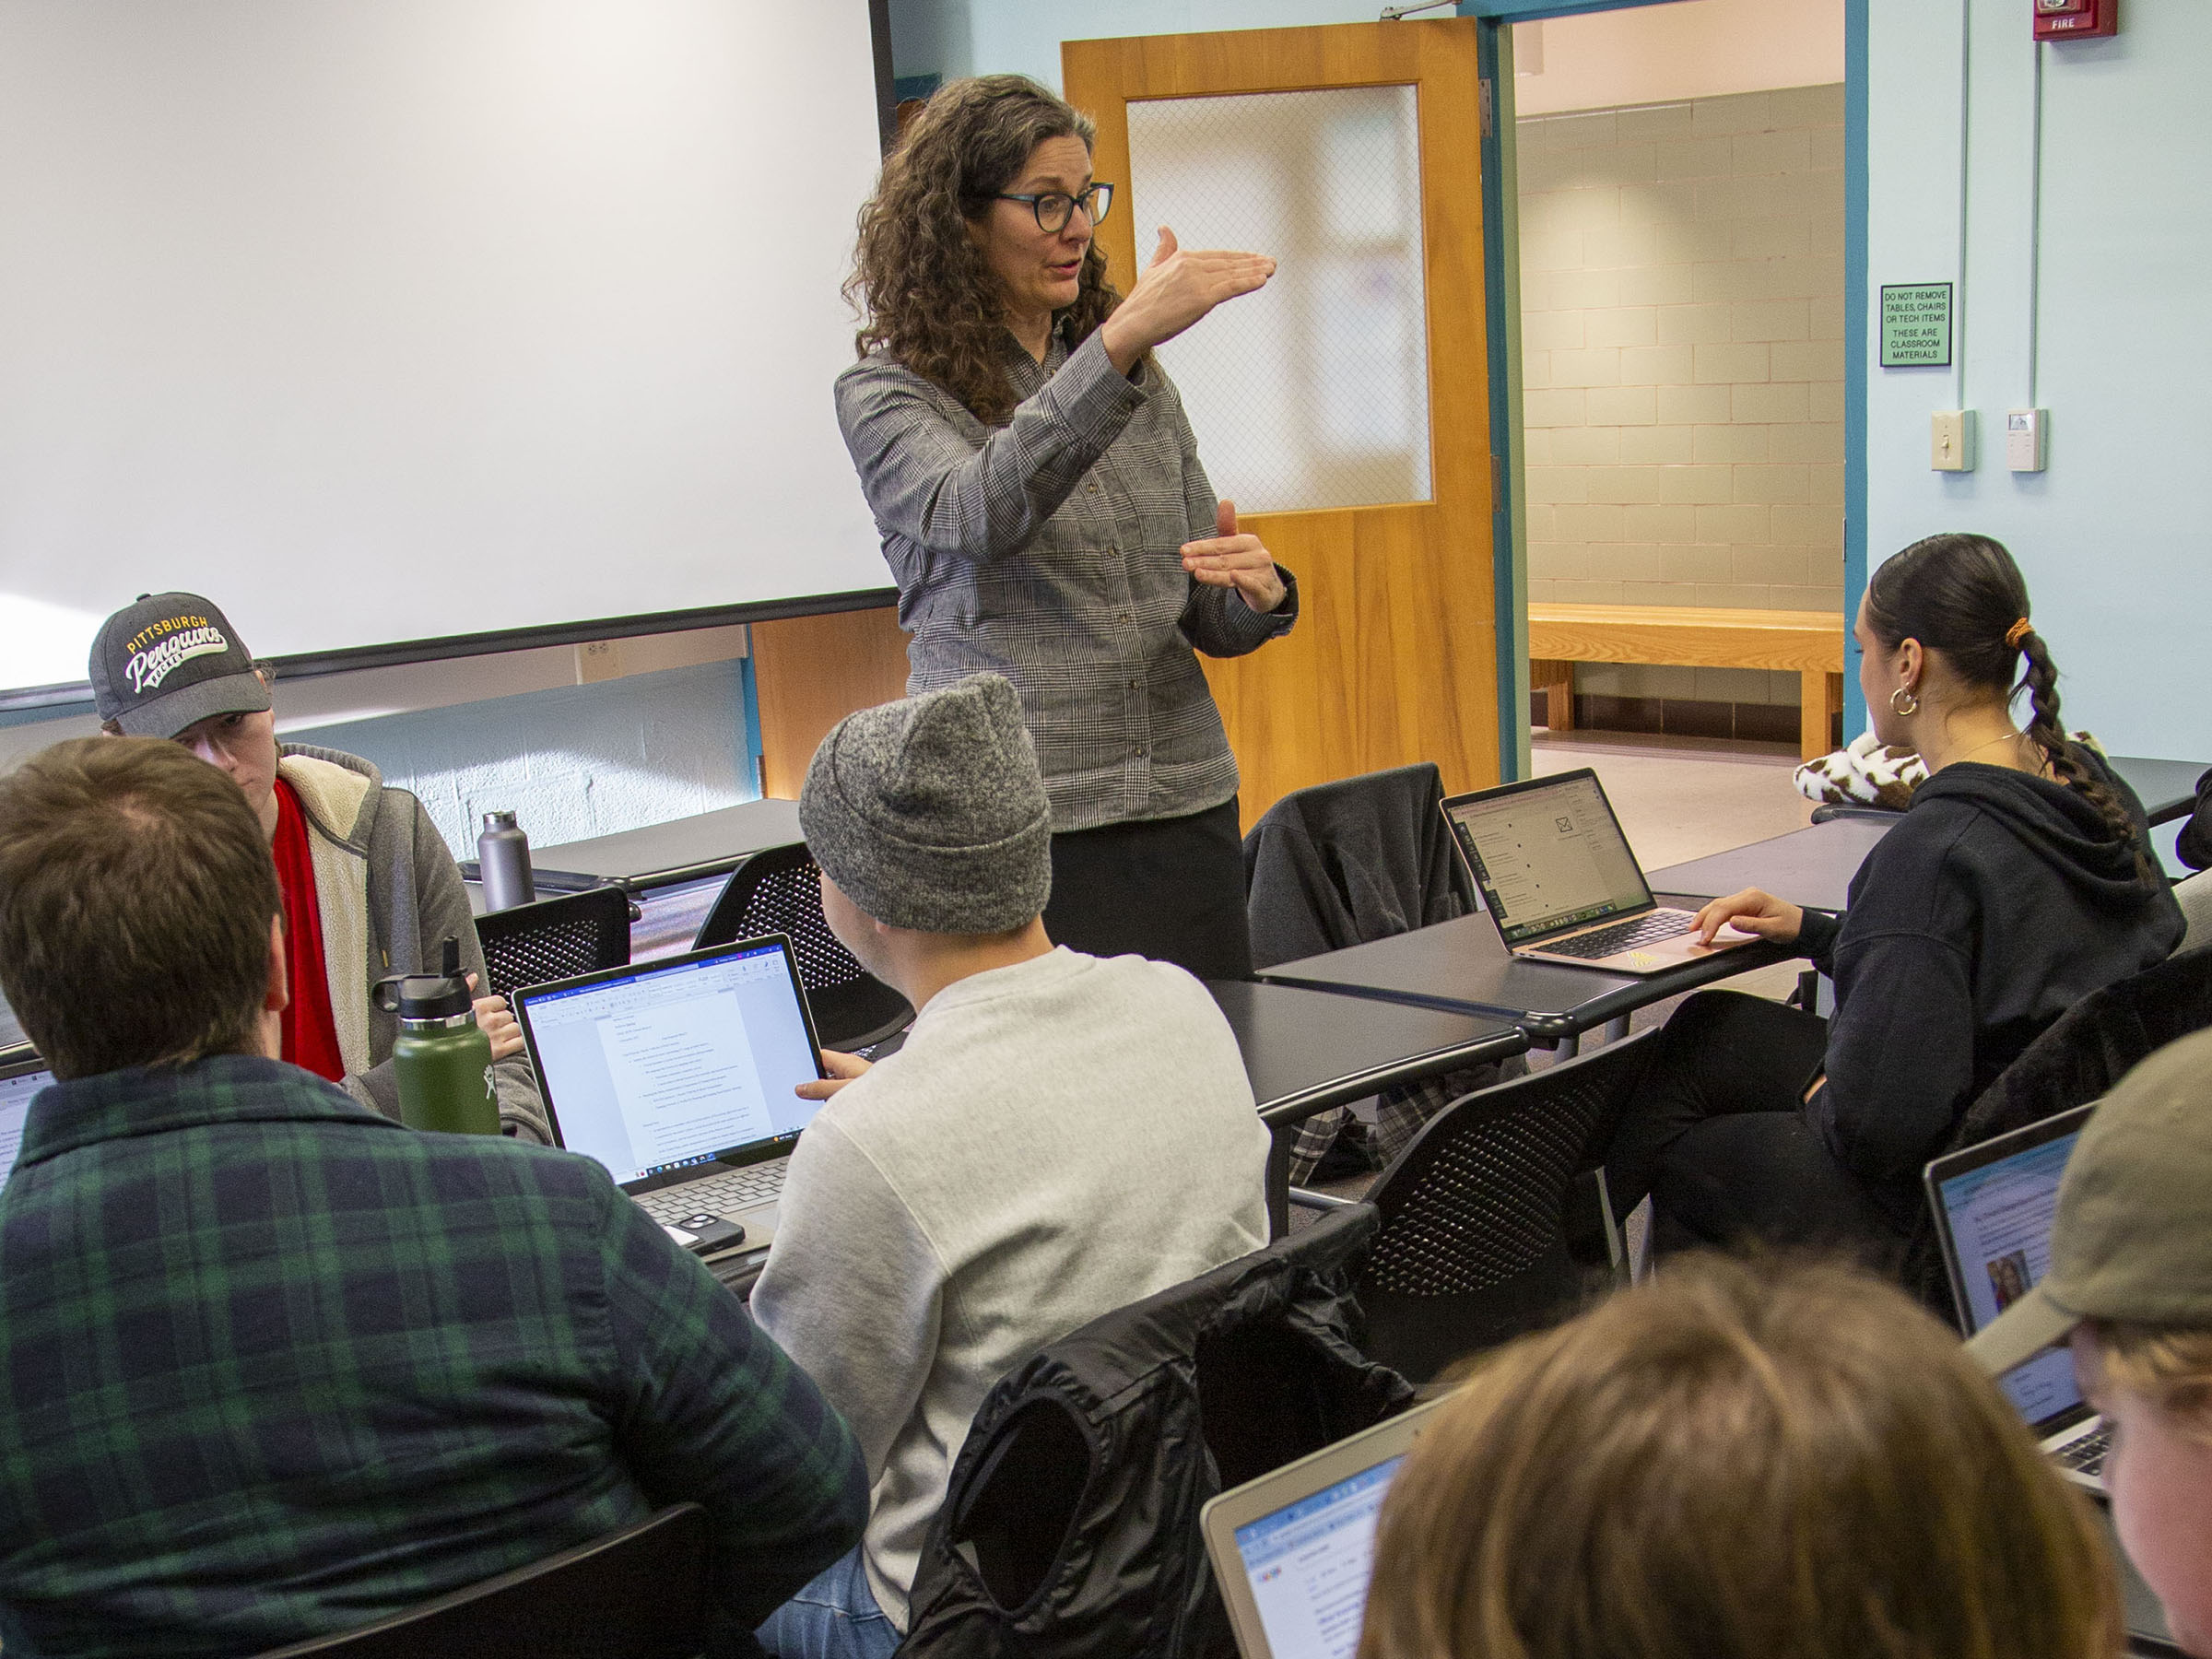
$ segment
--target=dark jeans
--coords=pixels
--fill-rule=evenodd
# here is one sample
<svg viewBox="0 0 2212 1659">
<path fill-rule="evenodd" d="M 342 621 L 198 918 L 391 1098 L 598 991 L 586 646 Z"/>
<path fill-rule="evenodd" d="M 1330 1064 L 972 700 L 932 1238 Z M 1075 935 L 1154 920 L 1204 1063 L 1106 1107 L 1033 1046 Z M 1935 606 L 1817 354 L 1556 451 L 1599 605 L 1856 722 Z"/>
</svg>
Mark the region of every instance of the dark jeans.
<svg viewBox="0 0 2212 1659">
<path fill-rule="evenodd" d="M 1823 1061 L 1827 1022 L 1805 1011 L 1741 993 L 1708 990 L 1688 997 L 1667 1020 L 1653 1062 L 1607 1152 L 1606 1176 L 1615 1208 L 1623 1215 L 1648 1193 L 1653 1199 L 1662 1246 L 1764 1244 L 1843 1251 L 1876 1267 L 1893 1265 L 1905 1241 L 1865 1187 L 1834 1158 L 1803 1103 L 1803 1091 Z"/>
<path fill-rule="evenodd" d="M 1201 979 L 1243 979 L 1253 974 L 1237 800 L 1182 818 L 1116 824 L 1052 836 L 1053 890 L 1042 918 L 1052 941 L 1099 957 L 1133 954 L 1179 964 Z"/>
</svg>

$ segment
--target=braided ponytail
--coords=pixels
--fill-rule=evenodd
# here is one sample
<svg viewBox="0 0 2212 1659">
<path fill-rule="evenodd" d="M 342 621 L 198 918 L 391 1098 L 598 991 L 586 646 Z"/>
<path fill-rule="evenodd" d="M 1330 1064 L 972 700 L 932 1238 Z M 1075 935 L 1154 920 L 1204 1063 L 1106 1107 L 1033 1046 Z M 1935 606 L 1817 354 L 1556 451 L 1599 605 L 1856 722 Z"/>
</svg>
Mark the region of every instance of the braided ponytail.
<svg viewBox="0 0 2212 1659">
<path fill-rule="evenodd" d="M 2031 629 L 2020 640 L 2018 648 L 2022 660 L 2021 677 L 2015 690 L 2027 690 L 2032 717 L 2025 732 L 2042 754 L 2054 777 L 2080 794 L 2134 853 L 2139 874 L 2147 878 L 2153 874 L 2148 856 L 2133 820 L 2117 795 L 2078 760 L 2060 722 L 2057 672 L 2045 643 Z"/>
<path fill-rule="evenodd" d="M 2009 552 L 1993 537 L 1948 533 L 1919 540 L 1883 563 L 1874 573 L 1865 594 L 1868 628 L 1892 652 L 1908 637 L 1944 653 L 1958 675 L 1969 684 L 2010 697 L 2028 691 L 2032 717 L 2026 730 L 2059 782 L 2081 794 L 2134 855 L 2138 870 L 2147 879 L 2156 875 L 2142 837 L 2117 794 L 2082 763 L 2060 724 L 2057 672 L 2041 635 L 2024 626 L 2030 606 L 2025 583 Z"/>
</svg>

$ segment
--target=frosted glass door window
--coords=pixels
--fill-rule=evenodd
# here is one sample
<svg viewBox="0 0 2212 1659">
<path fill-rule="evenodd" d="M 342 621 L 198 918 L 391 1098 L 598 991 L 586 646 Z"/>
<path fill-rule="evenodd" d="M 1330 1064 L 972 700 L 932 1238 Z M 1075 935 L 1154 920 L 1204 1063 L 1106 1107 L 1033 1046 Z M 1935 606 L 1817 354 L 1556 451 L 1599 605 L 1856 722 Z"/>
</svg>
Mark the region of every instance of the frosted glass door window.
<svg viewBox="0 0 2212 1659">
<path fill-rule="evenodd" d="M 1133 226 L 1140 263 L 1149 265 L 1159 225 L 1171 227 L 1182 247 L 1254 250 L 1277 259 L 1277 274 L 1263 291 L 1230 301 L 1159 351 L 1189 411 L 1214 488 L 1251 511 L 1317 510 L 1431 499 L 1417 89 L 1397 86 L 1134 101 L 1128 105 Z"/>
</svg>

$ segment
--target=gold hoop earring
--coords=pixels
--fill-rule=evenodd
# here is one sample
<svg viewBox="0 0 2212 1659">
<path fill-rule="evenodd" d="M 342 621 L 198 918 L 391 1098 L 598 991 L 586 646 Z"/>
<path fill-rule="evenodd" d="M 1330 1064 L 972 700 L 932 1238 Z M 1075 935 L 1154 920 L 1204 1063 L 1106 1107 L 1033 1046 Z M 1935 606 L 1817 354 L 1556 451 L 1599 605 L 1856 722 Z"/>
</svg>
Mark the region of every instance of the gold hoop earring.
<svg viewBox="0 0 2212 1659">
<path fill-rule="evenodd" d="M 1890 700 L 1891 709 L 1900 717 L 1911 717 L 1918 712 L 1919 702 L 1908 687 L 1901 685 L 1894 689 Z"/>
</svg>

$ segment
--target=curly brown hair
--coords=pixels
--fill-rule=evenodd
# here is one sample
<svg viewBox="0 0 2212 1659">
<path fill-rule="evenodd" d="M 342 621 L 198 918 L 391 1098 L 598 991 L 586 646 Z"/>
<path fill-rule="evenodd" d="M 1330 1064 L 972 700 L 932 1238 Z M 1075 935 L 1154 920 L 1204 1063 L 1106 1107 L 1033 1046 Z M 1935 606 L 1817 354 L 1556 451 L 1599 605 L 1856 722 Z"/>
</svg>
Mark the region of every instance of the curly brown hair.
<svg viewBox="0 0 2212 1659">
<path fill-rule="evenodd" d="M 855 343 L 862 358 L 879 348 L 952 394 L 988 426 L 1009 420 L 1017 401 L 1006 371 L 1006 324 L 997 280 L 968 227 L 991 210 L 995 197 L 1018 180 L 1038 144 L 1070 135 L 1095 146 L 1094 122 L 1027 76 L 1001 74 L 958 80 L 940 88 L 913 119 L 884 164 L 876 194 L 860 210 L 855 266 L 843 289 L 865 320 Z M 1077 299 L 1053 317 L 1077 346 L 1111 314 L 1121 297 L 1106 277 L 1106 257 L 1094 239 L 1083 261 Z"/>
</svg>

